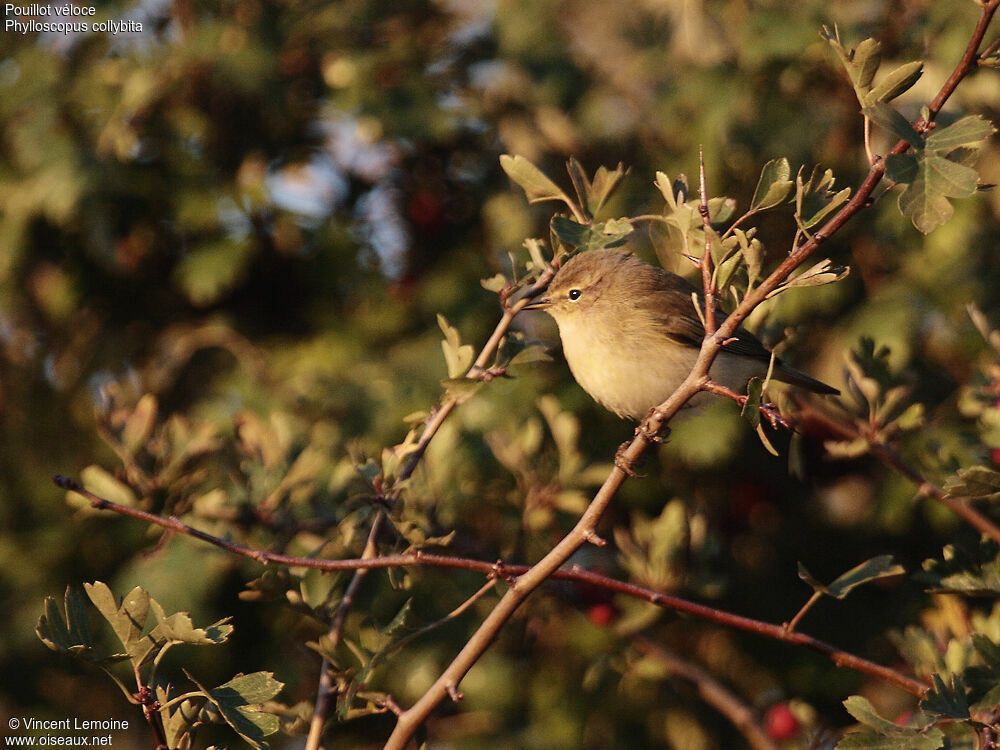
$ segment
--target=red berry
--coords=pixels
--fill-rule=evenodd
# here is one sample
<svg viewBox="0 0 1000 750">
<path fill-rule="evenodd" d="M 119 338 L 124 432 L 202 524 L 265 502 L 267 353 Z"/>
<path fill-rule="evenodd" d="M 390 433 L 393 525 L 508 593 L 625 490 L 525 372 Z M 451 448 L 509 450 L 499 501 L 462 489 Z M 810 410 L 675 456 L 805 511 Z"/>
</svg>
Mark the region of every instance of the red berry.
<svg viewBox="0 0 1000 750">
<path fill-rule="evenodd" d="M 600 603 L 592 606 L 587 609 L 587 616 L 594 624 L 603 627 L 610 625 L 617 618 L 618 614 L 615 607 L 611 604 L 605 603 Z"/>
<path fill-rule="evenodd" d="M 990 458 L 994 465 L 1000 466 L 1000 448 L 995 448 L 990 451 Z"/>
<path fill-rule="evenodd" d="M 799 730 L 799 721 L 786 703 L 779 703 L 769 708 L 764 715 L 763 726 L 765 732 L 772 740 L 781 741 L 792 738 Z"/>
</svg>

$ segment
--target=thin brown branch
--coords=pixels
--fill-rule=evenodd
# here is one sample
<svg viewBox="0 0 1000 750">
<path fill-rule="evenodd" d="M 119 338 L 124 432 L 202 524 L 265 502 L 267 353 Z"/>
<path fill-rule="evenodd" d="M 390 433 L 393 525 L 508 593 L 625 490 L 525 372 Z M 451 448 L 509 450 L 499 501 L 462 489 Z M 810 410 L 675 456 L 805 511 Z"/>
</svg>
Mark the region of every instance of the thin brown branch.
<svg viewBox="0 0 1000 750">
<path fill-rule="evenodd" d="M 753 708 L 744 700 L 711 675 L 708 671 L 641 635 L 637 635 L 631 640 L 638 650 L 666 666 L 671 672 L 693 683 L 702 699 L 718 711 L 740 731 L 754 750 L 778 750 L 778 746 L 764 731 Z"/>
<path fill-rule="evenodd" d="M 707 380 L 701 384 L 701 389 L 732 400 L 743 409 L 747 406 L 748 396 L 711 380 Z M 761 416 L 765 418 L 774 430 L 780 427 L 794 432 L 794 427 L 790 421 L 780 414 L 776 406 L 770 403 L 760 403 L 757 408 Z"/>
<path fill-rule="evenodd" d="M 76 492 L 87 498 L 95 509 L 111 511 L 142 520 L 170 531 L 189 535 L 230 552 L 262 563 L 314 569 L 330 572 L 336 571 L 400 567 L 439 567 L 480 572 L 493 579 L 498 577 L 511 580 L 513 591 L 534 568 L 527 566 L 460 558 L 417 552 L 357 559 L 333 560 L 289 556 L 246 547 L 194 529 L 175 518 L 165 518 L 109 501 L 82 487 L 75 480 L 64 477 L 54 477 L 56 484 L 64 489 Z M 874 677 L 919 696 L 927 689 L 926 685 L 890 668 L 879 665 L 839 649 L 802 633 L 788 631 L 785 625 L 773 624 L 730 613 L 572 566 L 551 571 L 546 577 L 591 585 L 730 627 L 783 641 L 809 649 L 824 655 L 836 664 Z"/>
<path fill-rule="evenodd" d="M 134 701 L 141 706 L 145 719 L 152 729 L 156 741 L 155 750 L 169 750 L 162 716 L 157 706 L 155 691 L 144 684 L 138 666 L 134 666 L 134 674 L 138 691 L 133 696 Z"/>
<path fill-rule="evenodd" d="M 323 656 L 320 669 L 320 677 L 315 705 L 305 746 L 306 750 L 319 750 L 321 744 L 323 730 L 331 702 L 334 681 L 334 677 L 329 660 Z M 363 580 L 370 568 L 358 568 L 354 573 L 336 609 L 327 634 L 330 643 L 329 651 L 334 651 L 339 644 L 347 617 Z M 371 526 L 361 559 L 368 560 L 377 556 L 377 538 L 386 520 L 386 510 L 380 507 Z"/>
</svg>

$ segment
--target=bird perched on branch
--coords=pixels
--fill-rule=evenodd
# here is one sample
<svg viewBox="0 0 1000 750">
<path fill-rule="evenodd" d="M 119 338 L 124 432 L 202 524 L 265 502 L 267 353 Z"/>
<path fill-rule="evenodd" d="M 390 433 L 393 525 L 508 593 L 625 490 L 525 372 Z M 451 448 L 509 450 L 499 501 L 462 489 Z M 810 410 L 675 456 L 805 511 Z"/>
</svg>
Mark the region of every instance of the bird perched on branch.
<svg viewBox="0 0 1000 750">
<path fill-rule="evenodd" d="M 619 416 L 638 420 L 669 397 L 692 371 L 705 335 L 705 327 L 694 306 L 695 297 L 704 310 L 702 291 L 682 277 L 649 264 L 632 255 L 607 249 L 582 252 L 569 260 L 556 274 L 544 295 L 523 309 L 546 311 L 558 324 L 564 355 L 577 382 L 595 400 Z M 742 394 L 750 377 L 765 377 L 774 355 L 750 332 L 739 327 L 714 360 L 709 373 L 712 380 Z M 821 394 L 835 394 L 839 391 L 773 358 L 772 378 Z M 687 405 L 697 405 L 709 396 L 705 392 L 694 396 Z"/>
</svg>

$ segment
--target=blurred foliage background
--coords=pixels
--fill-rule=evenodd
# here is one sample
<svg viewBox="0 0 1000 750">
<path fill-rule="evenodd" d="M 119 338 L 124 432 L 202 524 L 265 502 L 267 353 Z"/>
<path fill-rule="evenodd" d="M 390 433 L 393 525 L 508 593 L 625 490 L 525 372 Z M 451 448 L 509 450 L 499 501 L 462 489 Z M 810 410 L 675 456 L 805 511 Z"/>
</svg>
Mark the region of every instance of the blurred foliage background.
<svg viewBox="0 0 1000 750">
<path fill-rule="evenodd" d="M 50 483 L 53 473 L 82 475 L 94 489 L 256 545 L 305 554 L 358 555 L 372 507 L 359 466 L 405 438 L 405 417 L 437 403 L 445 371 L 435 314 L 442 313 L 472 344 L 482 343 L 500 315 L 497 299 L 478 282 L 524 257 L 524 237 L 547 237 L 548 206 L 530 207 L 498 167 L 499 153 L 522 154 L 561 180 L 570 154 L 591 170 L 623 162 L 631 171 L 615 205 L 621 215 L 660 211 L 653 174 L 696 173 L 698 146 L 704 146 L 709 189 L 747 203 L 765 160 L 831 166 L 841 186 L 856 185 L 866 171 L 858 102 L 818 29 L 836 23 L 850 44 L 875 35 L 889 61 L 925 60 L 925 75 L 899 106 L 914 119 L 957 62 L 979 14 L 974 2 L 663 0 L 609 3 L 592 0 L 346 0 L 330 2 L 97 3 L 98 17 L 139 20 L 142 34 L 0 35 L 0 519 L 0 714 L 138 718 L 106 677 L 45 649 L 33 632 L 45 596 L 100 578 L 120 595 L 137 584 L 202 625 L 230 614 L 237 629 L 231 643 L 183 663 L 202 680 L 218 685 L 238 671 L 272 670 L 286 685 L 282 701 L 311 701 L 319 658 L 304 645 L 326 627 L 276 601 L 239 595 L 261 568 L 181 537 L 164 541 L 132 520 L 87 512 Z M 809 594 L 794 563 L 827 581 L 871 555 L 891 552 L 911 570 L 947 543 L 974 543 L 977 537 L 945 512 L 914 500 L 914 488 L 868 459 L 824 460 L 817 436 L 804 435 L 798 479 L 787 471 L 788 437 L 776 438 L 784 457 L 771 458 L 726 405 L 682 425 L 617 500 L 606 523 L 621 548 L 663 563 L 651 570 L 608 547 L 579 562 L 769 621 L 788 620 Z M 985 435 L 959 408 L 961 389 L 976 378 L 984 345 L 964 307 L 975 302 L 995 325 L 1000 321 L 999 192 L 958 203 L 953 221 L 926 238 L 901 218 L 890 195 L 837 236 L 827 251 L 853 273 L 839 285 L 784 294 L 759 324 L 772 344 L 794 325 L 786 357 L 839 386 L 845 353 L 863 334 L 890 348 L 891 369 L 927 407 L 929 425 L 906 448 L 911 459 L 933 467 L 1000 460 L 1000 436 Z M 551 585 L 529 602 L 463 684 L 464 703 L 437 712 L 431 736 L 453 747 L 737 747 L 743 739 L 684 683 L 642 655 L 614 627 L 648 612 L 597 592 Z M 490 384 L 449 419 L 405 494 L 409 539 L 456 530 L 453 551 L 486 560 L 533 561 L 561 536 L 631 427 L 592 405 L 558 357 Z M 891 716 L 909 707 L 906 697 L 788 646 L 663 613 L 647 632 L 709 669 L 759 710 L 792 699 L 801 721 L 817 731 L 850 723 L 839 701 L 860 690 Z M 887 629 L 960 617 L 909 581 L 865 589 L 804 618 L 803 630 L 883 663 L 899 663 Z M 439 619 L 481 585 L 476 575 L 419 569 L 369 575 L 346 634 L 360 643 L 411 598 L 413 627 Z M 435 678 L 487 610 L 487 601 L 393 657 L 375 681 L 406 706 Z M 990 70 L 962 84 L 947 109 L 1000 117 L 1000 88 Z M 333 728 L 328 747 L 379 747 L 393 721 L 370 715 Z M 347 577 L 309 575 L 294 584 L 312 606 L 335 601 Z M 795 225 L 781 212 L 760 226 L 772 260 L 786 250 Z M 985 182 L 1000 181 L 996 142 L 979 160 Z M 554 328 L 540 316 L 525 322 L 529 335 L 555 343 Z M 649 521 L 674 547 L 649 552 Z M 143 727 L 127 739 L 148 746 Z"/>
</svg>

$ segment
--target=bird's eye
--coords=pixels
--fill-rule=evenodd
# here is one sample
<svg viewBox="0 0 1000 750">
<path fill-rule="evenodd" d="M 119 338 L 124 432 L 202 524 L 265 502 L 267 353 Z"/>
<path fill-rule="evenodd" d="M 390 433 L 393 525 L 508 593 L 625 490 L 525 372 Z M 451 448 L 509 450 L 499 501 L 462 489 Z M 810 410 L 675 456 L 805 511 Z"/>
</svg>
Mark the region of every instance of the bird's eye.
<svg viewBox="0 0 1000 750">
<path fill-rule="evenodd" d="M 577 289 L 571 289 L 568 293 L 568 298 L 572 301 L 576 301 L 580 298 L 582 294 L 581 290 Z"/>
</svg>

